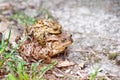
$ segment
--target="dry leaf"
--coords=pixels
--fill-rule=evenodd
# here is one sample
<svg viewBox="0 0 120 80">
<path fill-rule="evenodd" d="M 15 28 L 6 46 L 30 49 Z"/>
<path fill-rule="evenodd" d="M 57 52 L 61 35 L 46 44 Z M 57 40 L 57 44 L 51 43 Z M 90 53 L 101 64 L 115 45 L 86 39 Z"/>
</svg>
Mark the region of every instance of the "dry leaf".
<svg viewBox="0 0 120 80">
<path fill-rule="evenodd" d="M 5 9 L 9 9 L 13 6 L 9 3 L 1 3 L 0 5 L 0 9 L 5 10 Z"/>
<path fill-rule="evenodd" d="M 57 67 L 66 67 L 74 65 L 74 63 L 67 60 L 63 61 L 59 61 L 57 65 Z"/>
</svg>

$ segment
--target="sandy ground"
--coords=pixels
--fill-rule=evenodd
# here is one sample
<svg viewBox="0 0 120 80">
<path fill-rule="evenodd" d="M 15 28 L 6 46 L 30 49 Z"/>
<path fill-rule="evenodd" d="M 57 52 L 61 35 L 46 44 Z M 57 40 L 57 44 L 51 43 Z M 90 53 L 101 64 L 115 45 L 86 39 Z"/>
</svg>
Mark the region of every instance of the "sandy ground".
<svg viewBox="0 0 120 80">
<path fill-rule="evenodd" d="M 74 41 L 73 45 L 68 48 L 68 56 L 65 57 L 66 60 L 72 61 L 76 64 L 73 68 L 69 73 L 75 75 L 82 77 L 84 77 L 88 75 L 94 70 L 94 66 L 96 66 L 100 65 L 100 73 L 99 71 L 98 75 L 109 75 L 115 77 L 114 79 L 111 78 L 111 80 L 116 80 L 120 80 L 120 66 L 118 65 L 116 65 L 116 61 L 114 60 L 110 60 L 108 59 L 108 55 L 111 53 L 118 53 L 119 56 L 120 48 L 120 0 L 25 0 L 27 4 L 34 6 L 35 6 L 35 9 L 30 9 L 26 7 L 28 7 L 24 2 L 18 3 L 17 4 L 17 0 L 1 0 L 0 2 L 10 2 L 16 6 L 15 8 L 19 10 L 19 9 L 22 10 L 28 15 L 32 17 L 38 15 L 38 10 L 41 5 L 45 8 L 48 9 L 55 18 L 63 27 L 63 29 L 69 32 L 73 35 L 73 39 Z M 82 70 L 79 70 L 78 64 L 79 65 L 83 63 L 85 66 L 86 67 Z M 21 4 L 23 5 L 25 6 L 21 6 Z"/>
<path fill-rule="evenodd" d="M 89 64 L 86 66 L 90 68 L 85 68 L 86 72 L 92 73 L 91 72 L 92 70 L 94 65 L 99 65 L 97 64 L 101 65 L 101 69 L 103 73 L 107 74 L 108 73 L 116 75 L 120 77 L 120 67 L 116 65 L 115 65 L 114 61 L 109 61 L 107 55 L 111 52 L 119 52 L 120 48 L 120 25 L 120 1 L 118 0 L 65 0 L 67 1 L 61 0 L 57 1 L 53 0 L 52 1 L 44 0 L 44 6 L 48 6 L 47 7 L 55 17 L 61 24 L 65 30 L 70 31 L 73 35 L 74 42 L 72 46 L 70 48 L 69 54 L 67 58 L 68 59 L 73 61 L 78 64 L 83 63 Z M 96 64 L 94 62 L 97 58 L 102 59 Z M 95 64 L 90 65 L 90 63 L 93 63 Z M 76 71 L 79 73 L 79 72 L 77 69 Z"/>
</svg>

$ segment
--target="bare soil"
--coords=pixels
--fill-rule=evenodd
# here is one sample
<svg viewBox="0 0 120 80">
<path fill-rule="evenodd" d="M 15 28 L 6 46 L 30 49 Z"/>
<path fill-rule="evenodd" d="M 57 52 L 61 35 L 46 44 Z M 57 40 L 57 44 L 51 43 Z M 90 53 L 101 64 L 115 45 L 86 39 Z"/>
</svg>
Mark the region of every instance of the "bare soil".
<svg viewBox="0 0 120 80">
<path fill-rule="evenodd" d="M 103 77 L 107 80 L 120 80 L 120 58 L 119 60 L 120 54 L 120 0 L 0 0 L 0 7 L 2 11 L 0 11 L 0 32 L 8 32 L 9 28 L 9 25 L 13 25 L 11 38 L 10 42 L 14 45 L 14 40 L 18 35 L 22 34 L 24 28 L 20 28 L 23 27 L 23 26 L 12 21 L 7 20 L 7 17 L 13 14 L 13 10 L 24 12 L 26 14 L 34 18 L 40 19 L 42 15 L 41 12 L 41 7 L 48 10 L 57 21 L 62 25 L 63 29 L 71 33 L 74 41 L 72 45 L 73 46 L 68 47 L 67 52 L 67 56 L 66 54 L 63 58 L 63 55 L 57 56 L 58 59 L 67 60 L 74 63 L 74 65 L 66 67 L 59 68 L 57 67 L 53 68 L 50 72 L 49 70 L 44 77 L 48 80 L 89 80 L 89 77 L 92 72 L 96 69 L 96 67 L 100 66 L 100 68 L 97 77 L 96 75 L 96 80 L 98 80 L 102 77 Z M 117 55 L 115 59 L 109 59 L 109 55 L 113 53 L 116 53 Z"/>
</svg>

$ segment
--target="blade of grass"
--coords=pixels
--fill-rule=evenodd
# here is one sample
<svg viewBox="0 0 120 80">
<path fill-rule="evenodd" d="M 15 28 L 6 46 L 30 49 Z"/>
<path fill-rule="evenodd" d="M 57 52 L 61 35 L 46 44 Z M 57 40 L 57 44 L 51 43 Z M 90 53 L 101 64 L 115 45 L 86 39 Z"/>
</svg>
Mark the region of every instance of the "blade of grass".
<svg viewBox="0 0 120 80">
<path fill-rule="evenodd" d="M 0 49 L 2 49 L 5 43 L 4 40 L 4 35 L 3 35 L 0 45 Z"/>
<path fill-rule="evenodd" d="M 98 71 L 99 73 L 100 66 L 96 68 L 94 72 L 90 75 L 90 80 L 95 80 L 95 76 L 96 78 Z"/>
<path fill-rule="evenodd" d="M 7 40 L 6 39 L 6 43 L 5 45 L 4 36 L 2 39 L 2 45 L 1 43 L 2 48 L 0 50 L 0 54 L 3 53 L 8 45 L 11 33 L 11 27 L 10 29 Z"/>
<path fill-rule="evenodd" d="M 41 69 L 40 72 L 41 70 L 39 79 L 41 79 L 45 73 L 49 70 L 53 68 L 53 66 L 57 64 L 57 61 L 52 62 L 51 64 L 49 64 Z"/>
<path fill-rule="evenodd" d="M 0 62 L 0 67 L 2 67 L 4 63 L 7 59 L 1 59 Z"/>
</svg>

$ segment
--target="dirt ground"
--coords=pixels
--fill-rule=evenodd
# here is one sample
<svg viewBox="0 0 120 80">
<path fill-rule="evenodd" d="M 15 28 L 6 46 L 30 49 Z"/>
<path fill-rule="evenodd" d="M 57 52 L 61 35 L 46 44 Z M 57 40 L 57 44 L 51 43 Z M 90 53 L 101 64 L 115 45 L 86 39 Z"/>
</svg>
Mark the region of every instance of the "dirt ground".
<svg viewBox="0 0 120 80">
<path fill-rule="evenodd" d="M 77 78 L 81 78 L 83 80 L 87 77 L 89 77 L 92 72 L 96 69 L 96 67 L 100 66 L 100 68 L 97 76 L 98 78 L 103 76 L 104 77 L 108 80 L 120 80 L 120 0 L 0 0 L 0 6 L 2 6 L 1 4 L 5 3 L 9 3 L 13 5 L 14 6 L 14 10 L 19 10 L 34 18 L 35 16 L 38 20 L 39 19 L 41 15 L 40 13 L 40 9 L 39 9 L 41 6 L 49 11 L 56 20 L 62 25 L 63 29 L 67 31 L 72 34 L 73 42 L 72 46 L 68 47 L 67 51 L 67 55 L 64 58 L 64 60 L 67 60 L 74 63 L 74 65 L 72 66 L 66 67 L 62 69 L 57 68 L 53 69 L 52 73 L 48 72 L 45 76 L 49 80 L 53 80 L 53 78 L 55 78 L 54 80 L 80 80 Z M 20 25 L 14 25 L 14 27 L 12 31 L 11 40 L 12 44 L 16 36 L 20 34 L 24 30 L 21 30 Z M 10 22 L 0 22 L 0 32 L 7 32 L 9 24 L 13 24 Z M 12 14 L 12 8 L 8 7 L 8 10 L 6 10 L 0 15 L 8 16 Z M 116 53 L 117 57 L 114 59 L 109 59 L 109 57 L 112 53 Z M 62 78 L 57 78 L 64 74 L 66 74 L 66 76 L 70 76 L 72 77 L 68 79 L 68 77 L 64 79 Z M 4 28 L 2 27 L 5 26 Z"/>
</svg>

